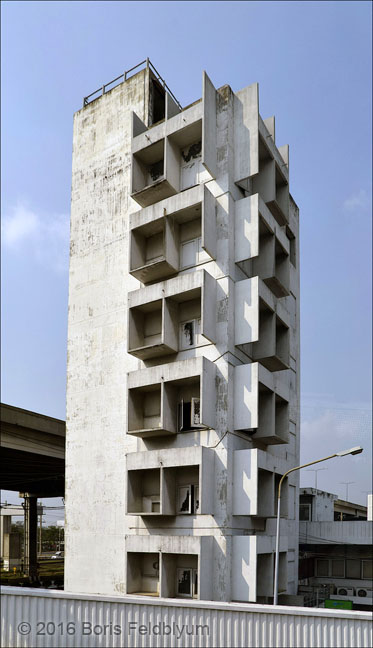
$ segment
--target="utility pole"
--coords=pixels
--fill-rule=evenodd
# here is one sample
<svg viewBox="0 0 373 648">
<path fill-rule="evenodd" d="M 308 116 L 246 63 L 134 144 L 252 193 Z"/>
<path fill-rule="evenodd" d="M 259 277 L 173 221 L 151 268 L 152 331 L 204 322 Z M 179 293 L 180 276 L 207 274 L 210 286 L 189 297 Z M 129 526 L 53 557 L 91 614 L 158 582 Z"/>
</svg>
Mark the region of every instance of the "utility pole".
<svg viewBox="0 0 373 648">
<path fill-rule="evenodd" d="M 345 501 L 349 502 L 348 501 L 348 488 L 350 484 L 353 484 L 357 482 L 349 481 L 351 482 L 340 482 L 340 484 L 344 484 L 346 489 Z M 343 514 L 341 511 L 340 516 L 340 521 L 343 521 Z"/>
<path fill-rule="evenodd" d="M 327 470 L 327 468 L 320 468 L 316 469 L 308 469 L 307 472 L 314 472 L 315 474 L 315 485 L 316 495 L 317 493 L 317 487 L 318 489 L 317 482 L 317 474 L 318 472 L 323 470 Z"/>
<path fill-rule="evenodd" d="M 318 487 L 317 478 L 317 474 L 318 472 L 323 470 L 327 470 L 327 468 L 320 468 L 316 469 L 307 469 L 307 472 L 314 472 L 315 474 L 315 485 L 316 495 L 316 499 L 314 502 L 314 507 L 315 521 L 317 521 L 317 492 L 318 494 L 317 485 Z"/>
<path fill-rule="evenodd" d="M 347 482 L 340 482 L 340 484 L 344 484 L 346 488 L 346 492 L 345 501 L 348 501 L 348 488 L 350 484 L 354 484 L 357 482 L 351 481 Z"/>
<path fill-rule="evenodd" d="M 39 516 L 39 556 L 41 556 L 42 550 L 42 517 L 43 513 L 41 512 Z M 41 510 L 42 512 L 42 509 Z"/>
</svg>

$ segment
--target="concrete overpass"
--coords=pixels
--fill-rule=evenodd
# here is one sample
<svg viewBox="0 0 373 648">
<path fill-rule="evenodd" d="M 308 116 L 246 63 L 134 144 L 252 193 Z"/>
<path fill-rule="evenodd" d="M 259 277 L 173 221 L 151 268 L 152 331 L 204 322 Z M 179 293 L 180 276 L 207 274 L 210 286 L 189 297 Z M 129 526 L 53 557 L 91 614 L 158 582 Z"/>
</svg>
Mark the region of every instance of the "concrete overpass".
<svg viewBox="0 0 373 648">
<path fill-rule="evenodd" d="M 1 424 L 0 489 L 15 491 L 22 493 L 31 493 L 39 498 L 64 496 L 65 454 L 65 425 L 64 421 L 1 403 Z"/>
<path fill-rule="evenodd" d="M 65 422 L 61 420 L 5 404 L 0 404 L 1 427 L 0 480 L 0 488 L 5 490 L 16 491 L 25 499 L 25 532 L 24 559 L 25 571 L 32 577 L 36 577 L 37 569 L 37 498 L 64 497 L 65 466 Z"/>
</svg>

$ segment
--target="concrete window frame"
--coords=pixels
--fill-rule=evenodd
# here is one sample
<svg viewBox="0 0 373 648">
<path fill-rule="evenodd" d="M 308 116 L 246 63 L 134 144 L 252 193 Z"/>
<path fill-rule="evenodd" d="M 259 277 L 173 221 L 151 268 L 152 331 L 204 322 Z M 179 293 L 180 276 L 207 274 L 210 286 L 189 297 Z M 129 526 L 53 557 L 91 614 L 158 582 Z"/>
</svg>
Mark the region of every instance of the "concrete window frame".
<svg viewBox="0 0 373 648">
<path fill-rule="evenodd" d="M 180 248 L 182 243 L 200 237 L 203 254 L 201 259 L 197 258 L 195 265 L 207 262 L 216 258 L 216 200 L 205 184 L 185 191 L 171 198 L 164 200 L 131 215 L 129 227 L 129 273 L 144 284 L 164 279 L 177 274 L 181 269 Z M 183 237 L 183 231 L 193 223 L 197 224 L 196 234 Z M 150 247 L 153 251 L 153 257 L 148 252 Z"/>
<path fill-rule="evenodd" d="M 198 337 L 190 348 L 201 346 L 215 342 L 216 332 L 216 281 L 210 274 L 204 270 L 186 274 L 174 279 L 129 293 L 128 298 L 128 329 L 127 352 L 143 360 L 161 356 L 166 356 L 186 349 L 180 345 L 180 325 L 186 321 L 187 316 L 200 321 Z"/>
<path fill-rule="evenodd" d="M 268 286 L 275 296 L 279 298 L 289 295 L 290 289 L 290 240 L 284 228 L 278 224 L 259 192 L 237 201 L 235 205 L 235 262 L 249 278 L 257 276 Z"/>
<path fill-rule="evenodd" d="M 235 405 L 234 414 L 234 430 L 248 432 L 252 438 L 266 445 L 285 444 L 289 442 L 290 415 L 289 394 L 289 386 L 286 382 L 281 380 L 281 373 L 271 373 L 258 362 L 248 364 L 238 365 L 234 369 L 234 401 Z"/>
<path fill-rule="evenodd" d="M 185 515 L 213 515 L 214 508 L 213 495 L 209 489 L 214 469 L 214 454 L 206 448 L 201 447 L 189 448 L 180 458 L 180 452 L 174 449 L 170 450 L 127 453 L 126 498 L 126 514 L 148 517 L 152 515 L 157 517 L 166 515 L 170 516 Z M 141 510 L 144 496 L 157 495 L 160 504 L 158 512 Z M 188 488 L 190 494 L 188 511 L 180 511 L 180 488 Z M 151 478 L 146 482 L 147 475 Z"/>
</svg>

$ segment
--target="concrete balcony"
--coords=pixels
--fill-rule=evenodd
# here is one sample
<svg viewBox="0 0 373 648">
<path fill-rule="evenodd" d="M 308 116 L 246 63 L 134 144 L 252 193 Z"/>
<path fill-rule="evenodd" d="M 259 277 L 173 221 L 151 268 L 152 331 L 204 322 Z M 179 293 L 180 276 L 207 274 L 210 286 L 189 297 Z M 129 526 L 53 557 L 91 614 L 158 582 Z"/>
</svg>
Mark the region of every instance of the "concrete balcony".
<svg viewBox="0 0 373 648">
<path fill-rule="evenodd" d="M 277 376 L 276 377 L 258 363 L 235 366 L 234 387 L 234 429 L 248 432 L 256 440 L 266 445 L 288 443 L 289 435 L 289 385 Z"/>
<path fill-rule="evenodd" d="M 157 366 L 134 372 L 128 373 L 128 402 L 127 433 L 136 436 L 145 438 L 169 435 L 206 428 L 215 428 L 215 405 L 216 401 L 215 378 L 216 369 L 215 365 L 202 356 L 188 360 Z"/>
<path fill-rule="evenodd" d="M 178 597 L 182 598 L 211 599 L 212 590 L 211 585 L 212 553 L 212 537 L 174 536 L 128 536 L 126 541 L 127 553 L 127 594 L 173 598 Z"/>
<path fill-rule="evenodd" d="M 163 299 L 161 299 L 129 309 L 128 313 L 129 317 L 128 322 L 128 352 L 142 360 L 178 352 L 178 347 L 177 338 L 175 334 L 174 327 L 168 325 L 172 317 L 170 310 L 170 303 Z"/>
<path fill-rule="evenodd" d="M 289 194 L 288 171 L 286 162 L 271 143 L 271 138 L 266 137 L 264 133 L 260 131 L 259 138 L 259 173 L 252 178 L 252 192 L 260 195 L 270 210 L 276 220 L 281 226 L 287 224 L 289 220 Z"/>
<path fill-rule="evenodd" d="M 210 343 L 215 341 L 216 317 L 216 281 L 210 274 L 203 270 L 184 275 L 131 292 L 128 296 L 128 353 L 144 360 L 155 357 L 162 356 Z"/>
<path fill-rule="evenodd" d="M 260 300 L 259 311 L 259 340 L 253 344 L 252 355 L 253 360 L 260 361 L 269 371 L 278 371 L 288 369 L 290 360 L 290 339 L 289 328 L 268 306 L 264 300 Z"/>
<path fill-rule="evenodd" d="M 215 199 L 205 185 L 192 188 L 131 215 L 130 220 L 130 245 L 129 272 L 143 283 L 148 283 L 161 280 L 176 274 L 184 268 L 194 266 L 212 259 L 216 258 L 216 210 Z"/>
<path fill-rule="evenodd" d="M 275 295 L 280 298 L 289 294 L 290 286 L 290 242 L 282 228 L 279 226 L 260 195 L 256 194 L 235 202 L 235 262 L 250 276 L 259 276 Z"/>
<path fill-rule="evenodd" d="M 282 475 L 288 470 L 287 462 L 256 448 L 234 451 L 233 464 L 234 477 L 233 482 L 233 496 L 232 505 L 233 515 L 242 516 L 250 516 L 260 518 L 268 518 L 277 516 L 277 495 L 278 483 Z M 280 515 L 285 518 L 288 516 L 289 506 L 289 486 L 288 479 L 284 479 L 282 490 Z"/>
<path fill-rule="evenodd" d="M 179 184 L 174 177 L 173 166 L 173 154 L 170 143 L 167 139 L 162 139 L 157 142 L 144 147 L 138 150 L 133 151 L 131 167 L 131 197 L 142 206 L 147 206 L 175 194 L 179 191 Z"/>
<path fill-rule="evenodd" d="M 205 72 L 203 78 L 203 92 L 202 101 L 177 114 L 150 129 L 144 130 L 145 125 L 141 126 L 141 121 L 133 112 L 131 179 L 131 197 L 143 207 L 148 206 L 195 185 L 206 182 L 215 176 L 217 163 L 216 142 L 216 91 Z"/>
<path fill-rule="evenodd" d="M 203 447 L 184 448 L 182 453 L 177 449 L 171 449 L 131 453 L 127 454 L 127 514 L 143 516 L 163 516 L 213 514 L 213 494 L 209 486 L 213 480 L 214 462 L 214 455 L 212 451 Z"/>
<path fill-rule="evenodd" d="M 290 355 L 289 314 L 281 302 L 277 301 L 270 290 L 257 276 L 251 279 L 246 279 L 235 283 L 235 344 L 255 360 L 261 362 L 269 371 L 279 371 L 289 368 Z"/>
</svg>

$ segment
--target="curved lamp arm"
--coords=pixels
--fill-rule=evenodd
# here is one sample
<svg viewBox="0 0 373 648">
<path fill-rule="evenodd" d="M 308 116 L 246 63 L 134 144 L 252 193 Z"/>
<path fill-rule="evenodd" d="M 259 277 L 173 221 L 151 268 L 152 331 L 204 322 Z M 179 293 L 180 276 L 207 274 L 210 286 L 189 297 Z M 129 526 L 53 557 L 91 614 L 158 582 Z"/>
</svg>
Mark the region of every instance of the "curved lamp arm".
<svg viewBox="0 0 373 648">
<path fill-rule="evenodd" d="M 363 448 L 359 447 L 354 447 L 348 450 L 338 452 L 326 457 L 289 469 L 281 478 L 278 486 L 277 509 L 276 545 L 275 554 L 275 563 L 274 586 L 274 593 L 273 604 L 277 606 L 278 600 L 278 588 L 279 566 L 279 551 L 280 529 L 280 513 L 281 491 L 282 484 L 285 478 L 291 473 L 298 470 L 333 458 L 339 456 L 354 455 L 363 452 Z"/>
</svg>

